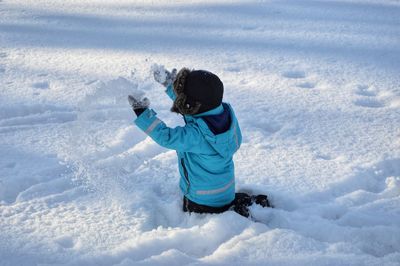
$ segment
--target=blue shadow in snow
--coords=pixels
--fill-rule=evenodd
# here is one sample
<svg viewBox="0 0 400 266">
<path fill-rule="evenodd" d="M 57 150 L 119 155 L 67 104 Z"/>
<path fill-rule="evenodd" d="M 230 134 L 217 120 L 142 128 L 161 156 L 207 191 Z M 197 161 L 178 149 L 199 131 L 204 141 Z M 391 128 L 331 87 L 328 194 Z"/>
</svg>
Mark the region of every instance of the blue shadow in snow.
<svg viewBox="0 0 400 266">
<path fill-rule="evenodd" d="M 320 55 L 335 56 L 353 60 L 371 60 L 376 64 L 397 68 L 400 66 L 400 41 L 395 41 L 399 30 L 381 31 L 382 26 L 393 30 L 399 24 L 400 10 L 398 6 L 358 3 L 346 3 L 342 1 L 323 2 L 319 1 L 294 1 L 289 3 L 239 4 L 228 5 L 218 4 L 189 5 L 185 4 L 177 6 L 143 7 L 144 16 L 126 18 L 83 15 L 40 13 L 36 16 L 36 21 L 43 22 L 34 24 L 0 23 L 0 33 L 8 37 L 14 45 L 25 47 L 43 47 L 140 51 L 153 53 L 173 51 L 200 52 L 245 50 L 249 53 L 259 54 L 267 52 L 302 53 L 309 55 Z M 377 31 L 388 40 L 381 45 L 372 45 L 357 39 L 372 38 Z M 214 19 L 192 20 L 187 18 L 197 14 L 208 15 Z M 161 13 L 163 19 L 157 16 L 148 16 L 146 12 Z M 337 36 L 342 34 L 351 37 L 342 39 Z M 330 31 L 337 37 L 329 38 Z M 330 26 L 325 30 L 319 24 Z M 297 33 L 304 30 L 304 36 Z M 184 16 L 176 15 L 182 11 Z M 343 23 L 347 27 L 340 28 Z M 339 43 L 331 42 L 339 39 Z"/>
</svg>

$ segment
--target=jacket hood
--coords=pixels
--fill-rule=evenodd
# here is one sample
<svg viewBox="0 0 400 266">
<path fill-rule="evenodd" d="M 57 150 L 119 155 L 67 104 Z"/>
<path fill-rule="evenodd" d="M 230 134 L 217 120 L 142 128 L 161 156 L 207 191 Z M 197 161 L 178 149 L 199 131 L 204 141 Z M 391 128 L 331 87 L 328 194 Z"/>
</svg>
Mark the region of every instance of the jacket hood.
<svg viewBox="0 0 400 266">
<path fill-rule="evenodd" d="M 219 115 L 215 115 L 199 117 L 198 124 L 204 136 L 207 141 L 213 148 L 219 154 L 224 157 L 230 157 L 239 149 L 241 141 L 241 134 L 238 122 L 232 108 L 227 103 L 223 103 L 224 113 Z M 227 124 L 222 124 L 225 122 Z"/>
</svg>

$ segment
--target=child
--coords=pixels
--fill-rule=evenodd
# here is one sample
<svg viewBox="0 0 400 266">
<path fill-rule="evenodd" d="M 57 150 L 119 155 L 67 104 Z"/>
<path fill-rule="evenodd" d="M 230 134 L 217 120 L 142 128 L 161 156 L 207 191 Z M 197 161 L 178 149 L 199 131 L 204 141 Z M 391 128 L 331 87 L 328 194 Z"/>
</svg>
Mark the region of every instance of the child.
<svg viewBox="0 0 400 266">
<path fill-rule="evenodd" d="M 240 128 L 232 107 L 227 103 L 222 102 L 224 86 L 220 79 L 213 73 L 202 70 L 191 70 L 184 68 L 177 73 L 175 68 L 172 72 L 156 70 L 154 74 L 155 80 L 162 84 L 166 87 L 166 92 L 173 101 L 172 111 L 182 115 L 186 125 L 182 127 L 170 128 L 156 116 L 155 112 L 149 108 L 149 100 L 145 98 L 141 100 L 129 95 L 128 100 L 137 116 L 135 124 L 161 146 L 177 151 L 180 176 L 180 188 L 183 194 L 183 211 L 201 213 L 220 213 L 232 208 L 241 215 L 248 217 L 249 215 L 247 207 L 254 201 L 262 205 L 269 206 L 266 196 L 260 195 L 252 198 L 244 193 L 237 193 L 235 198 L 235 185 L 234 164 L 232 158 L 233 154 L 239 149 L 242 139 Z"/>
</svg>

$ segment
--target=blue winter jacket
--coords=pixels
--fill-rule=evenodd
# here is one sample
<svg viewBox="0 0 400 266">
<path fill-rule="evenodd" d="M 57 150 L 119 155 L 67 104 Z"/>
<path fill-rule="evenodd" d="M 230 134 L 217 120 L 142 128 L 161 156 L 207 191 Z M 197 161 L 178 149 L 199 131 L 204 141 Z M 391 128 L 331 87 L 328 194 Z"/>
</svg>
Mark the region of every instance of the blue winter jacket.
<svg viewBox="0 0 400 266">
<path fill-rule="evenodd" d="M 240 128 L 232 107 L 228 103 L 223 103 L 215 109 L 196 115 L 184 115 L 186 125 L 182 127 L 170 128 L 156 116 L 156 112 L 151 109 L 146 109 L 135 121 L 136 125 L 161 146 L 177 151 L 180 176 L 180 189 L 187 198 L 196 203 L 214 207 L 218 207 L 226 205 L 232 202 L 235 196 L 235 187 L 234 164 L 232 158 L 233 154 L 237 151 L 240 146 L 242 139 Z M 173 101 L 175 97 L 171 84 L 166 91 Z"/>
</svg>

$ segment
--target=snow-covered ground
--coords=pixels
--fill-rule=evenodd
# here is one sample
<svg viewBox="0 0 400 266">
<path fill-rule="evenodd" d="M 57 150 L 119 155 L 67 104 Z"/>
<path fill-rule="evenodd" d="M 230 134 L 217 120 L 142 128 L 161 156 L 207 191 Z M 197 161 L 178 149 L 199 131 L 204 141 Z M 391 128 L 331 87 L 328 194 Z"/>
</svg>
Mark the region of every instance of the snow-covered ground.
<svg viewBox="0 0 400 266">
<path fill-rule="evenodd" d="M 317 0 L 267 1 L 166 1 L 0 0 L 0 265 L 186 265 L 190 264 L 259 265 L 400 265 L 400 2 L 396 0 L 377 1 Z M 155 62 L 168 67 L 206 69 L 219 75 L 225 84 L 225 101 L 232 103 L 240 122 L 244 139 L 242 147 L 235 156 L 237 189 L 268 193 L 276 209 L 251 208 L 258 222 L 250 221 L 233 212 L 216 215 L 189 215 L 182 212 L 175 152 L 160 147 L 133 125 L 134 115 L 125 99 L 128 93 L 145 93 L 160 116 L 171 126 L 182 125 L 181 117 L 169 112 L 171 104 L 162 87 L 153 81 L 149 70 Z"/>
</svg>

